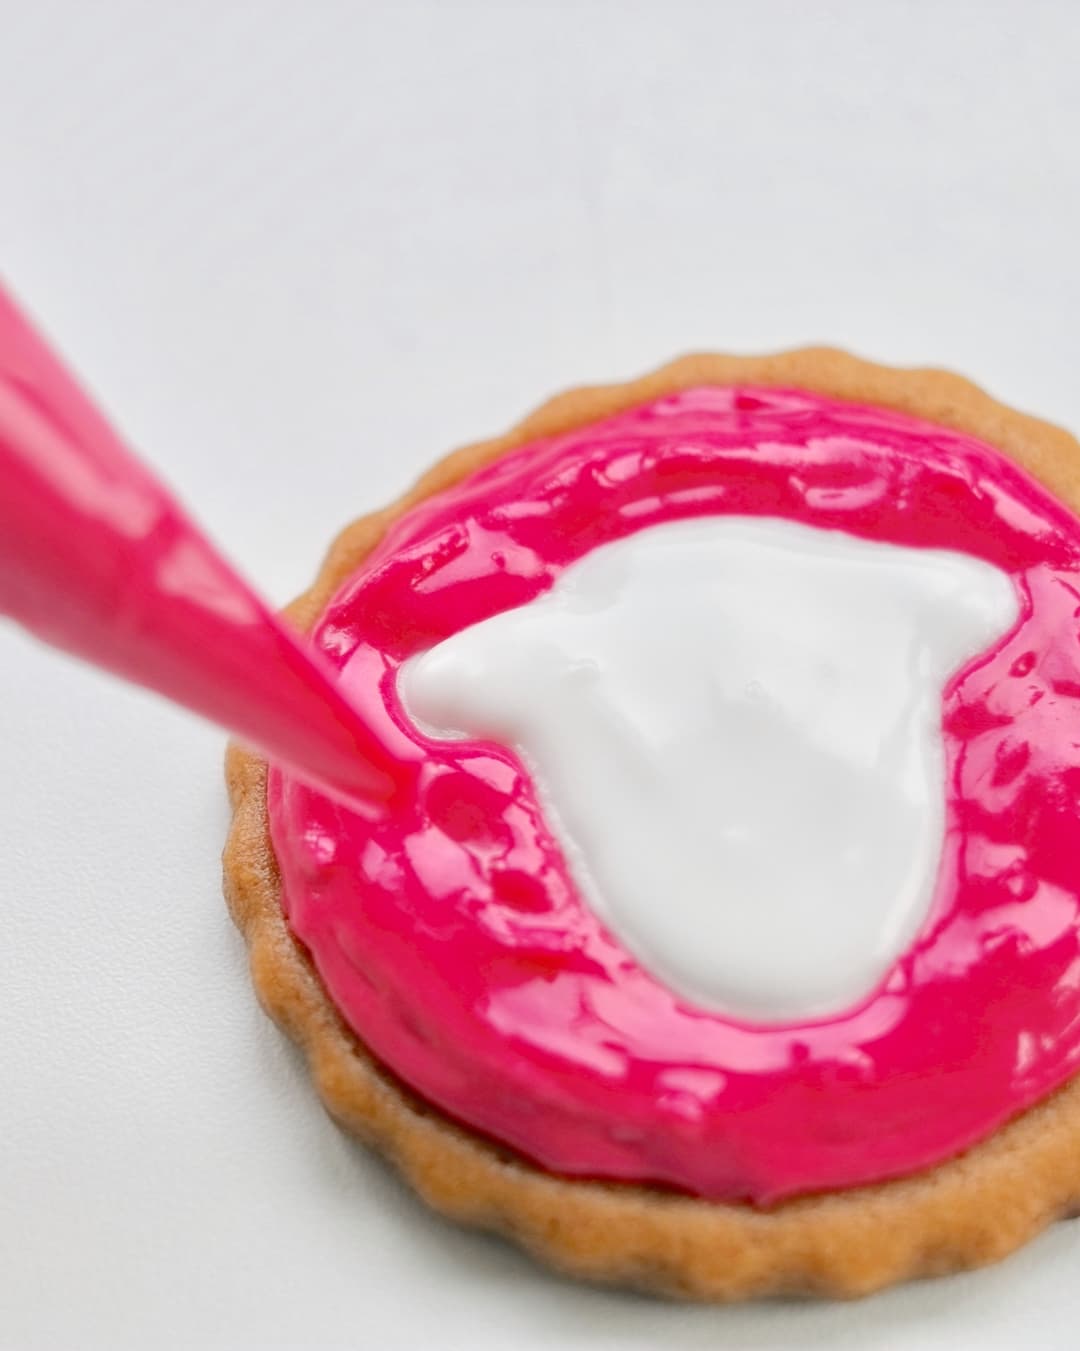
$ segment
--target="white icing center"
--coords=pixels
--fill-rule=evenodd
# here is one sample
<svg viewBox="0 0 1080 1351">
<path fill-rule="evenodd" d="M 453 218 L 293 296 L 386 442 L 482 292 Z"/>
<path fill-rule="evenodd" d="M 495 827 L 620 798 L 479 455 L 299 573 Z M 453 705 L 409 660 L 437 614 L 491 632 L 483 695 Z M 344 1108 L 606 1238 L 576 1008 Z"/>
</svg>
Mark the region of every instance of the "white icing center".
<svg viewBox="0 0 1080 1351">
<path fill-rule="evenodd" d="M 1017 594 L 1005 573 L 968 555 L 879 543 L 783 520 L 728 516 L 660 524 L 599 548 L 565 570 L 551 590 L 527 605 L 476 624 L 405 664 L 398 689 L 417 723 L 437 735 L 491 738 L 516 749 L 532 774 L 541 802 L 581 891 L 615 936 L 669 987 L 702 1005 L 766 1021 L 841 1011 L 868 995 L 915 937 L 927 915 L 943 841 L 945 772 L 940 724 L 943 686 L 960 667 L 1005 634 L 1018 617 Z"/>
</svg>

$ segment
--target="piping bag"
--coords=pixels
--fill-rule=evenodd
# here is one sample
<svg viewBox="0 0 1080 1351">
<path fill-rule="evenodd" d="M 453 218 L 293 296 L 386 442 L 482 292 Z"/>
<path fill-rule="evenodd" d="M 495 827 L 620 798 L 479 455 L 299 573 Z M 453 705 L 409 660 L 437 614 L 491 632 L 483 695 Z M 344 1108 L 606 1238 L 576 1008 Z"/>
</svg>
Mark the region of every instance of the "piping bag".
<svg viewBox="0 0 1080 1351">
<path fill-rule="evenodd" d="M 343 696 L 329 665 L 274 613 L 224 560 L 162 484 L 129 450 L 0 286 L 0 611 L 41 639 L 201 714 L 363 814 L 377 816 L 402 785 L 408 772 Z"/>
</svg>

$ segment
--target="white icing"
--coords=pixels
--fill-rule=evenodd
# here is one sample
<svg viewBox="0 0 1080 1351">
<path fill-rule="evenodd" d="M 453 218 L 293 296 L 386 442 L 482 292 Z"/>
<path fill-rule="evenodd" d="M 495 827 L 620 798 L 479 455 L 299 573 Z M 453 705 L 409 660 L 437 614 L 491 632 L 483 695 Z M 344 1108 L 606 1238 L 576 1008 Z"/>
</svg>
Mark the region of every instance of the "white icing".
<svg viewBox="0 0 1080 1351">
<path fill-rule="evenodd" d="M 468 628 L 407 663 L 398 682 L 405 705 L 418 724 L 439 735 L 492 738 L 515 748 L 531 771 L 548 819 L 582 892 L 617 938 L 673 990 L 705 1006 L 764 1020 L 838 1012 L 867 996 L 915 937 L 927 915 L 943 840 L 945 773 L 940 724 L 943 686 L 958 669 L 1004 634 L 1018 618 L 1017 596 L 1005 573 L 968 555 L 872 542 L 783 520 L 712 517 L 653 526 L 592 552 L 567 569 L 543 597 Z"/>
</svg>

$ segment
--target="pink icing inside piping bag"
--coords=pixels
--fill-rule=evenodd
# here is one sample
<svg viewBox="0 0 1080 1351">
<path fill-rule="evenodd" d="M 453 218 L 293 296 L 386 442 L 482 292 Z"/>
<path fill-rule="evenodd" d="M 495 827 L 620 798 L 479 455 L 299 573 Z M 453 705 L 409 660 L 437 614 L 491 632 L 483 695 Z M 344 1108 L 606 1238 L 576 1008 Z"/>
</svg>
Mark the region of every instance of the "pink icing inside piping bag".
<svg viewBox="0 0 1080 1351">
<path fill-rule="evenodd" d="M 222 558 L 148 469 L 134 458 L 4 292 L 0 288 L 0 610 L 46 641 L 202 714 L 371 815 L 407 781 L 406 769 L 338 690 L 332 670 L 283 625 Z"/>
</svg>

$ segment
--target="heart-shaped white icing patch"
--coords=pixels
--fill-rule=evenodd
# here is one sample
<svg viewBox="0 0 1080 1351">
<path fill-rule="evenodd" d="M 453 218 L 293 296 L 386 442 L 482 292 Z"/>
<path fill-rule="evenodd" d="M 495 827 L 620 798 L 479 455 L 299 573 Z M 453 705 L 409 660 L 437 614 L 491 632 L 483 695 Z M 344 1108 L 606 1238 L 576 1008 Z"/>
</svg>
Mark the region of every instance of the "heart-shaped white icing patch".
<svg viewBox="0 0 1080 1351">
<path fill-rule="evenodd" d="M 1006 633 L 1018 617 L 1018 597 L 1004 572 L 964 554 L 879 543 L 783 520 L 720 516 L 657 525 L 595 550 L 565 570 L 543 597 L 468 628 L 406 664 L 398 681 L 405 705 L 421 726 L 437 735 L 494 738 L 520 753 L 582 893 L 628 950 L 674 990 L 708 1007 L 766 1021 L 842 1011 L 869 993 L 918 933 L 931 899 L 945 826 L 942 686 L 959 668 Z"/>
</svg>

